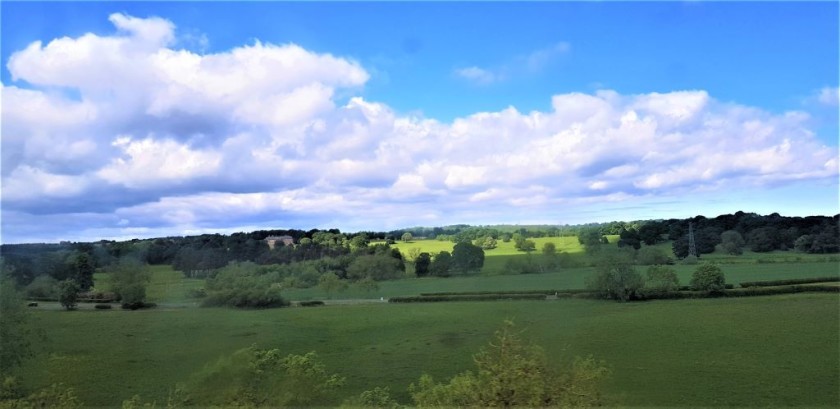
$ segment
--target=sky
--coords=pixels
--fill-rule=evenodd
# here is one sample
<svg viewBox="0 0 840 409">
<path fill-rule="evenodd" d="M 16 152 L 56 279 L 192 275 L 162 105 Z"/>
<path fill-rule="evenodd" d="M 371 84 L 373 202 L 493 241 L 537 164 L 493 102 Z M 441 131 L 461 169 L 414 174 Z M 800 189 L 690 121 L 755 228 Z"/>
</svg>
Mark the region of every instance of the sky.
<svg viewBox="0 0 840 409">
<path fill-rule="evenodd" d="M 0 243 L 125 239 L 290 228 L 337 228 L 352 231 L 455 224 L 560 224 L 712 216 L 740 211 L 792 216 L 835 215 L 838 211 L 838 2 L 473 3 L 76 2 L 3 2 L 0 8 L 1 108 Z"/>
</svg>

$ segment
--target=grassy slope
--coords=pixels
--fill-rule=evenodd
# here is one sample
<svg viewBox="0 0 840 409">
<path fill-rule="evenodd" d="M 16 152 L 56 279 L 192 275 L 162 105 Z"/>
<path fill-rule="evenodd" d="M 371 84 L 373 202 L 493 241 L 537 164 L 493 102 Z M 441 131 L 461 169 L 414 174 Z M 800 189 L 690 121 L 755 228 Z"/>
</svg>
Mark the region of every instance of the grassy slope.
<svg viewBox="0 0 840 409">
<path fill-rule="evenodd" d="M 608 363 L 614 374 L 606 385 L 606 396 L 613 404 L 662 406 L 703 405 L 798 406 L 840 404 L 840 363 L 837 358 L 840 311 L 837 294 L 799 294 L 787 296 L 650 302 L 625 304 L 584 300 L 563 300 L 552 302 L 507 302 L 395 305 L 366 305 L 251 311 L 188 308 L 127 312 L 117 310 L 78 312 L 40 311 L 35 314 L 37 326 L 49 330 L 43 353 L 24 367 L 26 386 L 34 387 L 58 381 L 74 387 L 87 405 L 114 405 L 136 393 L 163 402 L 170 388 L 214 359 L 255 343 L 262 347 L 275 347 L 291 354 L 317 350 L 331 370 L 348 376 L 344 397 L 376 385 L 389 386 L 402 401 L 407 399 L 405 388 L 425 371 L 440 379 L 471 368 L 471 355 L 486 342 L 505 317 L 515 319 L 527 336 L 544 347 L 557 366 L 572 356 L 592 354 Z"/>
</svg>

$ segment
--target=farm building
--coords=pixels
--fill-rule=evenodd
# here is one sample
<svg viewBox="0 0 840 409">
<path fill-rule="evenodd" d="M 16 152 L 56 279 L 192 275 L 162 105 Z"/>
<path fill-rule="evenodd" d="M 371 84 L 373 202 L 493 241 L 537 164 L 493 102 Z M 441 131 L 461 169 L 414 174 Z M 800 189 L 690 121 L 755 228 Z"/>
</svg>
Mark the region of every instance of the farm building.
<svg viewBox="0 0 840 409">
<path fill-rule="evenodd" d="M 289 246 L 294 244 L 294 240 L 293 237 L 286 235 L 282 236 L 269 236 L 264 239 L 267 243 L 269 245 L 270 249 L 274 249 L 277 242 L 281 242 L 285 246 Z"/>
</svg>

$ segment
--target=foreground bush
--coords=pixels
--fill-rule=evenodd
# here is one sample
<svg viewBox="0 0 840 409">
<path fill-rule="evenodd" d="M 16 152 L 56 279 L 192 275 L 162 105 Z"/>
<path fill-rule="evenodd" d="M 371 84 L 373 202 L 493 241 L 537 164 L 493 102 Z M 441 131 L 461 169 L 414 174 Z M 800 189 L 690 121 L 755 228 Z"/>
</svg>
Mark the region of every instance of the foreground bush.
<svg viewBox="0 0 840 409">
<path fill-rule="evenodd" d="M 601 399 L 599 391 L 600 383 L 609 372 L 602 364 L 590 357 L 585 359 L 576 358 L 566 371 L 558 372 L 549 367 L 543 350 L 537 346 L 524 343 L 513 329 L 512 322 L 506 322 L 502 329 L 496 332 L 495 339 L 473 357 L 476 367 L 476 372 L 468 371 L 455 376 L 448 383 L 435 383 L 431 376 L 423 374 L 417 385 L 411 384 L 409 391 L 417 407 L 586 407 L 597 406 Z"/>
<path fill-rule="evenodd" d="M 323 405 L 338 400 L 334 393 L 344 384 L 345 379 L 335 374 L 330 374 L 313 351 L 304 355 L 285 355 L 276 349 L 260 349 L 254 346 L 237 351 L 230 356 L 220 359 L 197 374 L 185 385 L 181 386 L 177 406 L 222 407 L 296 407 L 318 405 Z"/>
</svg>

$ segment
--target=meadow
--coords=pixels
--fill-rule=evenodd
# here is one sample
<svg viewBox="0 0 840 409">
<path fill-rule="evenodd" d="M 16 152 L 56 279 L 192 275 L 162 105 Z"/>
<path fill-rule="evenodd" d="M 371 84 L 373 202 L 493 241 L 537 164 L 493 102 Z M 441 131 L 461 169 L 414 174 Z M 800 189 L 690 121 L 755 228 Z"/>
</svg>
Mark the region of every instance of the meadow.
<svg viewBox="0 0 840 409">
<path fill-rule="evenodd" d="M 44 352 L 23 366 L 22 378 L 27 386 L 35 388 L 58 382 L 73 387 L 86 406 L 114 406 L 136 394 L 162 404 L 173 388 L 216 359 L 253 344 L 263 348 L 278 348 L 285 353 L 318 352 L 329 369 L 348 377 L 340 396 L 349 396 L 374 386 L 388 386 L 397 399 L 408 403 L 407 386 L 425 372 L 442 379 L 471 368 L 471 357 L 491 336 L 505 318 L 513 319 L 527 338 L 544 347 L 552 364 L 562 366 L 574 356 L 592 355 L 606 362 L 613 372 L 603 389 L 609 405 L 644 406 L 836 406 L 840 400 L 840 363 L 837 359 L 840 312 L 837 294 L 800 294 L 769 297 L 619 303 L 589 300 L 575 300 L 393 305 L 379 304 L 255 310 L 204 308 L 163 308 L 141 311 L 39 311 L 34 314 L 36 326 L 47 330 L 47 337 L 35 346 Z"/>
<path fill-rule="evenodd" d="M 426 372 L 440 381 L 473 367 L 471 356 L 483 346 L 505 319 L 513 319 L 526 337 L 544 348 L 553 366 L 567 365 L 573 357 L 591 355 L 607 364 L 613 373 L 602 389 L 608 406 L 837 406 L 840 402 L 840 335 L 840 298 L 835 294 L 800 294 L 739 298 L 655 301 L 631 303 L 578 299 L 417 304 L 391 304 L 374 300 L 432 292 L 567 289 L 584 288 L 593 267 L 567 268 L 544 274 L 502 274 L 486 266 L 503 266 L 508 259 L 530 257 L 500 241 L 498 248 L 487 252 L 485 271 L 468 276 L 411 278 L 379 282 L 379 289 L 367 292 L 353 286 L 345 291 L 328 293 L 317 287 L 285 290 L 283 295 L 292 300 L 327 300 L 327 307 L 258 310 L 199 308 L 187 292 L 205 285 L 203 280 L 187 279 L 169 266 L 148 266 L 152 279 L 146 290 L 150 300 L 159 304 L 156 309 L 136 311 L 82 309 L 70 313 L 44 304 L 33 312 L 34 325 L 45 335 L 34 342 L 38 355 L 23 366 L 20 379 L 30 391 L 58 382 L 74 388 L 81 401 L 90 406 L 115 406 L 135 395 L 163 405 L 173 389 L 220 358 L 251 345 L 300 354 L 316 350 L 329 370 L 348 377 L 338 396 L 345 398 L 377 386 L 387 386 L 399 401 L 409 403 L 408 386 Z M 728 283 L 840 275 L 836 259 L 790 252 L 746 254 L 736 261 L 716 253 L 702 257 L 720 263 Z M 575 238 L 536 238 L 538 250 L 546 241 L 556 242 L 558 249 L 587 260 Z M 403 251 L 419 245 L 427 252 L 453 244 L 428 240 L 396 244 Z M 673 265 L 682 284 L 687 284 L 695 265 Z M 96 289 L 108 291 L 108 274 L 95 274 Z M 338 398 L 321 404 L 331 406 L 342 403 Z M 530 256 L 540 258 L 539 250 Z"/>
</svg>

